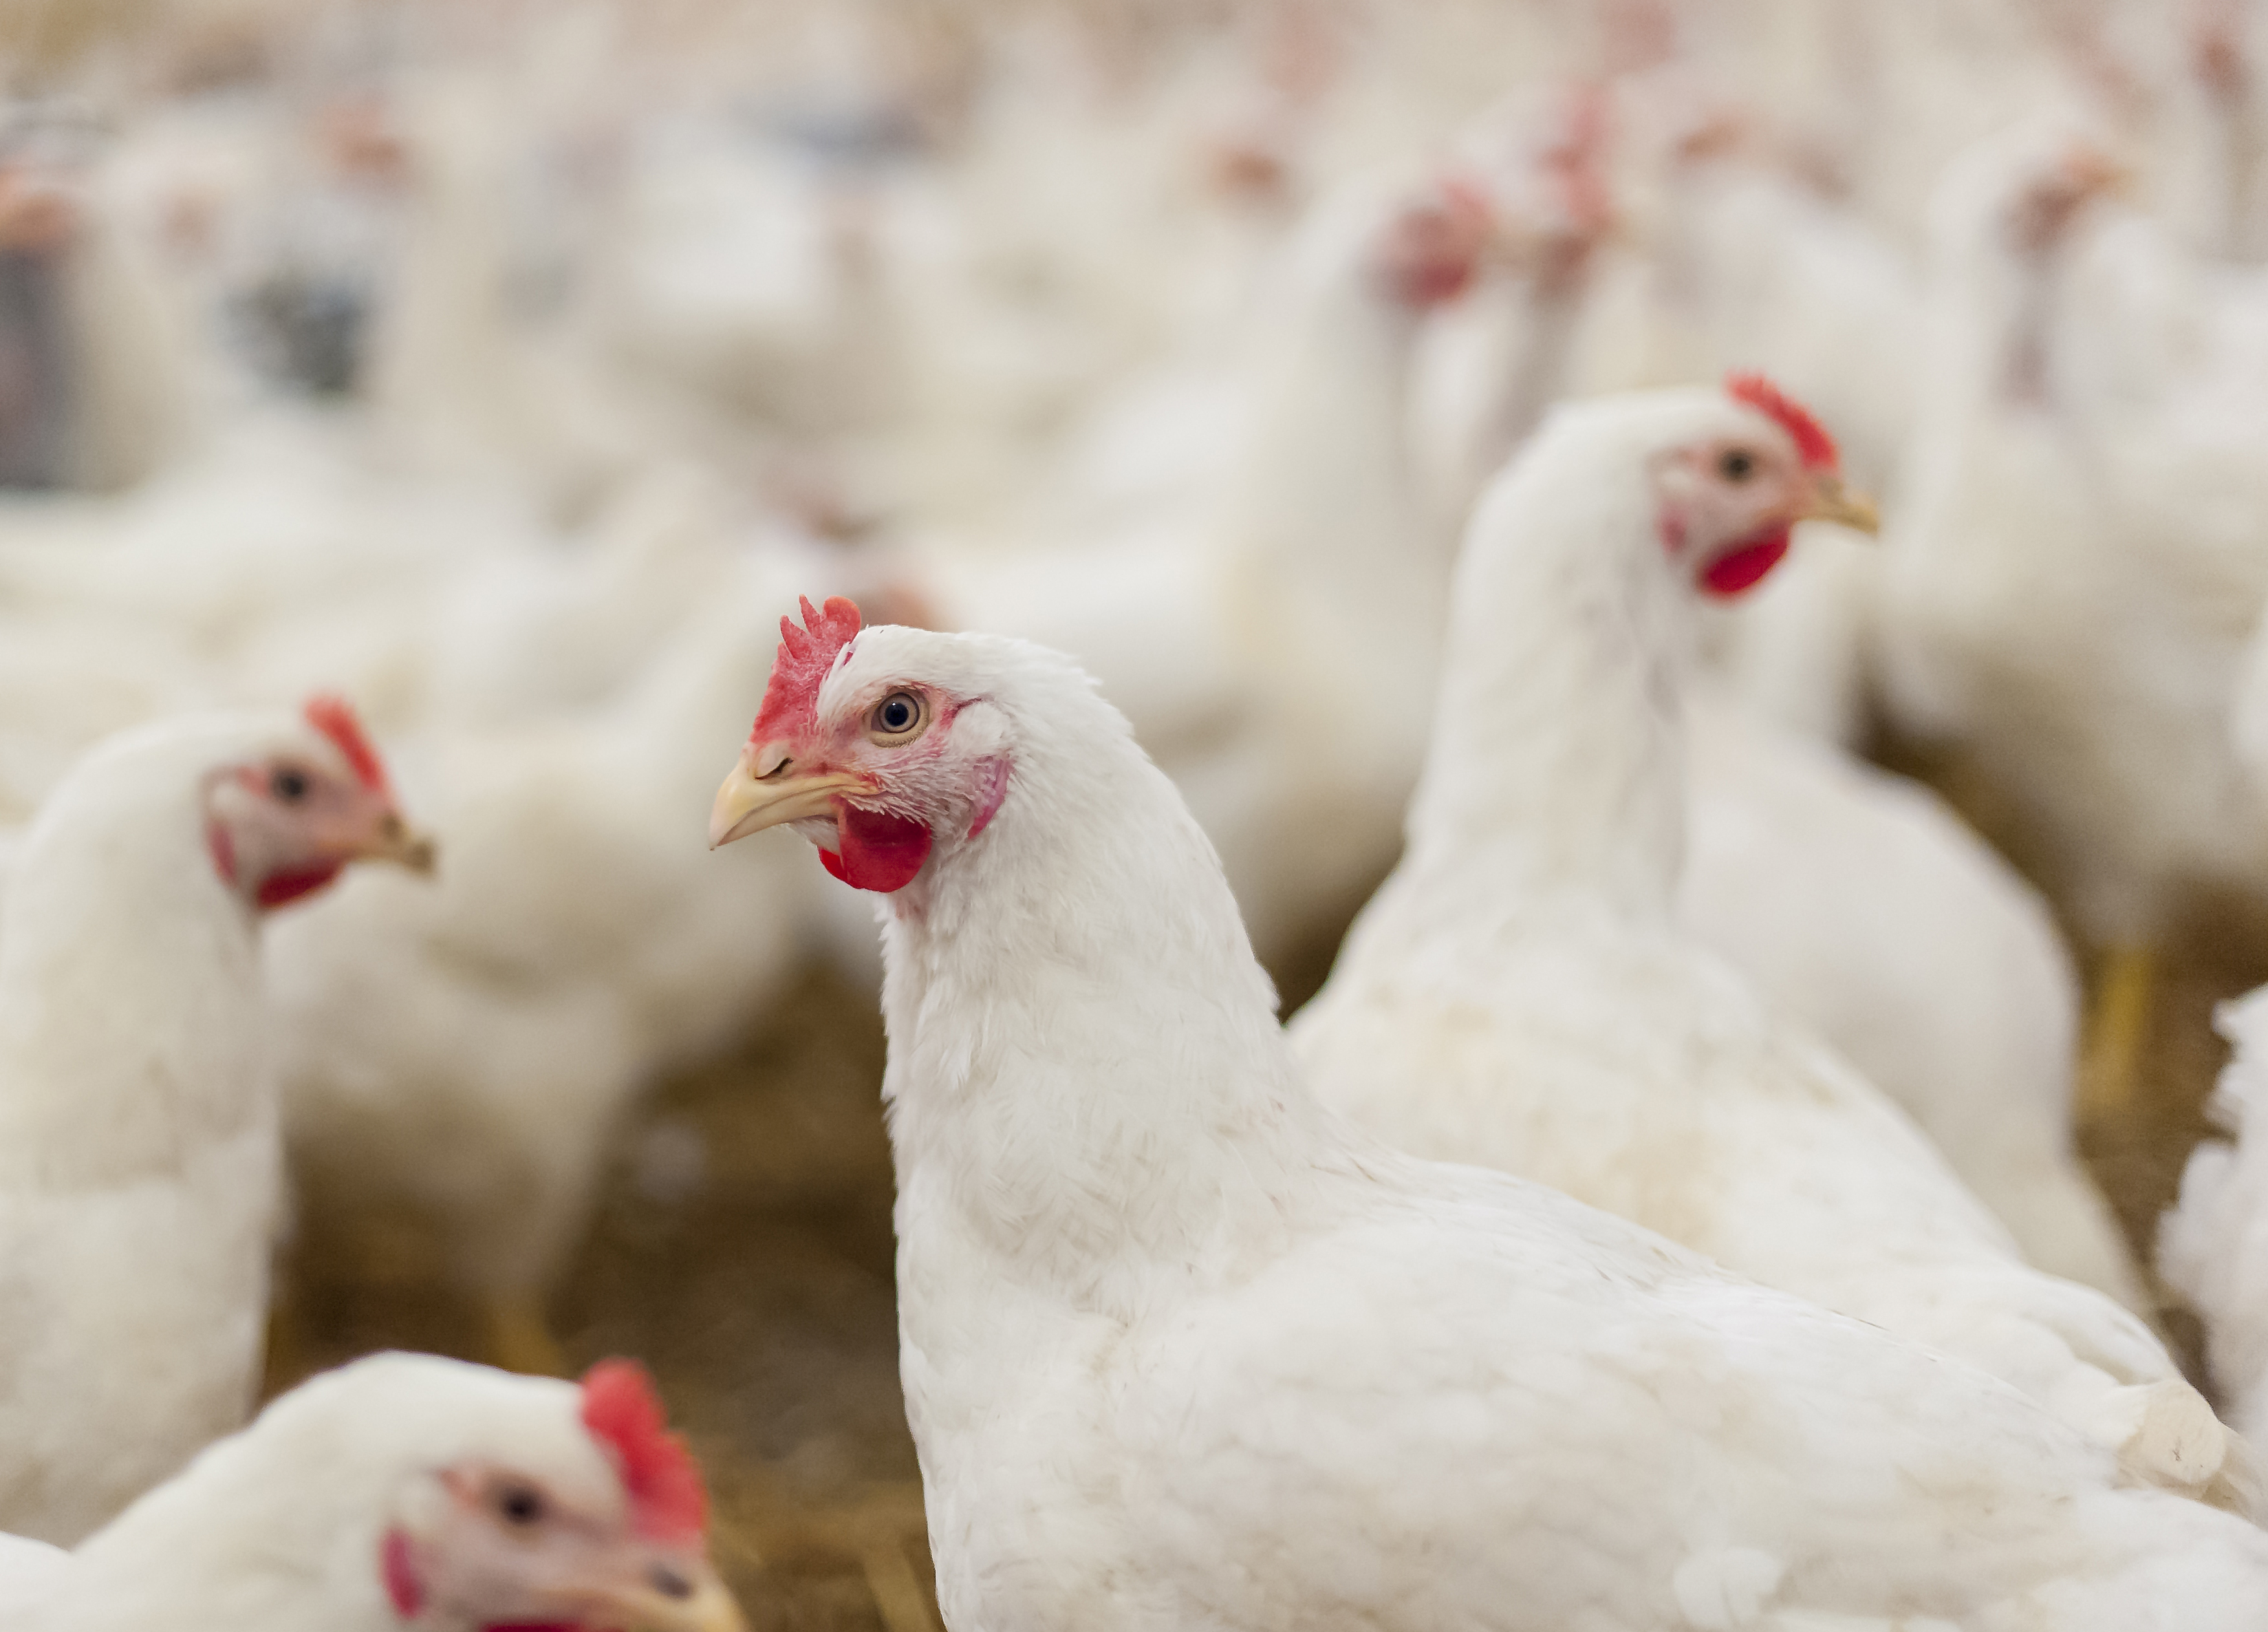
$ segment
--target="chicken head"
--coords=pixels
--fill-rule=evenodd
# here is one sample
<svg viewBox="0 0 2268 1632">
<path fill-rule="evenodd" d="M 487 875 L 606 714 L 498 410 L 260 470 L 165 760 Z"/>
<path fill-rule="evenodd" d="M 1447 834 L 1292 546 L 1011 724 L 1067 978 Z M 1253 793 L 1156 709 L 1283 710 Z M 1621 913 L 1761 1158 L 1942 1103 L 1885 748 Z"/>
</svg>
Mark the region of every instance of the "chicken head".
<svg viewBox="0 0 2268 1632">
<path fill-rule="evenodd" d="M 593 1367 L 582 1381 L 581 1424 L 587 1439 L 553 1459 L 531 1452 L 521 1466 L 485 1459 L 455 1463 L 421 1474 L 403 1495 L 381 1539 L 377 1568 L 389 1604 L 406 1626 L 469 1632 L 743 1632 L 746 1621 L 706 1555 L 706 1498 L 698 1467 L 680 1439 L 667 1432 L 650 1379 L 636 1363 L 611 1359 Z M 605 1470 L 595 1469 L 587 1451 L 596 1445 Z"/>
<path fill-rule="evenodd" d="M 828 872 L 856 887 L 887 893 L 902 888 L 919 873 L 940 833 L 971 839 L 983 831 L 1005 796 L 1009 776 L 1005 717 L 989 699 L 930 679 L 859 673 L 846 661 L 861 621 L 853 603 L 836 597 L 820 609 L 803 600 L 804 629 L 783 618 L 783 640 L 755 726 L 737 765 L 720 789 L 711 815 L 711 848 L 770 827 L 791 824 L 817 845 Z"/>
<path fill-rule="evenodd" d="M 310 730 L 304 743 L 276 749 L 250 762 L 219 767 L 208 776 L 202 794 L 208 847 L 221 878 L 261 910 L 281 906 L 326 886 L 351 862 L 361 859 L 387 860 L 421 873 L 431 871 L 433 842 L 410 828 L 399 812 L 383 766 L 349 706 L 336 697 L 317 697 L 302 714 Z"/>
<path fill-rule="evenodd" d="M 1752 411 L 1752 424 L 1742 432 L 1718 435 L 1665 452 L 1653 470 L 1659 536 L 1672 559 L 1687 563 L 1702 592 L 1719 598 L 1737 595 L 1756 585 L 1788 552 L 1793 526 L 1804 519 L 1824 519 L 1872 534 L 1878 526 L 1873 504 L 1842 484 L 1837 445 L 1816 420 L 1759 375 L 1736 375 L 1727 383 L 1727 395 Z"/>
</svg>

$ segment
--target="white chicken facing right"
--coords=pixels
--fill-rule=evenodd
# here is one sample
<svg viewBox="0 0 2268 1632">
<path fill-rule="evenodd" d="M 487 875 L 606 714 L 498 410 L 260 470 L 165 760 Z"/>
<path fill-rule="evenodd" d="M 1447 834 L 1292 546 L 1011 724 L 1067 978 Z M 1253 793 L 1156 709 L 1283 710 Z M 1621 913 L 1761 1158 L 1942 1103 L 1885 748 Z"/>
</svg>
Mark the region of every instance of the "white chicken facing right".
<svg viewBox="0 0 2268 1632">
<path fill-rule="evenodd" d="M 1933 293 L 1921 413 L 1886 563 L 1881 619 L 1886 702 L 1908 736 L 1955 751 L 2034 850 L 2034 868 L 2092 950 L 2104 954 L 2090 1054 L 2094 1108 L 2114 1114 L 2132 1101 L 2152 1002 L 2155 955 L 2186 897 L 2201 889 L 2257 906 L 2268 899 L 2268 824 L 2227 735 L 2252 630 L 2268 598 L 2268 488 L 2258 452 L 2268 402 L 2260 387 L 2260 296 L 2228 310 L 2185 257 L 2149 254 L 2146 222 L 2105 220 L 2120 168 L 2085 130 L 2058 121 L 2021 127 L 1969 154 L 1947 174 L 1933 203 Z"/>
<path fill-rule="evenodd" d="M 302 715 L 196 716 L 125 732 L 92 751 L 50 796 L 12 858 L 0 947 L 0 1528 L 54 1541 L 77 1541 L 211 1438 L 240 1425 L 259 1383 L 271 1237 L 278 1219 L 282 1173 L 276 1084 L 269 1058 L 258 931 L 263 914 L 320 889 L 357 857 L 429 867 L 431 844 L 403 825 L 380 761 L 345 704 L 325 697 Z"/>
<path fill-rule="evenodd" d="M 387 1353 L 369 1356 L 296 1387 L 68 1555 L 0 1537 L 0 1608 L 11 1632 L 501 1632 L 502 1628 L 617 1627 L 647 1632 L 746 1632 L 746 1623 L 708 1558 L 706 1496 L 698 1466 L 666 1425 L 650 1379 L 633 1362 L 601 1361 L 578 1384 L 516 1377 L 435 1356 Z"/>
<path fill-rule="evenodd" d="M 1841 488 L 1831 439 L 1766 381 L 1746 376 L 1727 386 L 1611 397 L 1561 409 L 1492 486 L 1469 529 L 1427 766 L 1411 805 L 1403 860 L 1354 924 L 1327 985 L 1290 1027 L 1321 1099 L 1381 1137 L 1423 1157 L 1476 1161 L 1543 1182 L 1660 1231 L 1736 1270 L 1977 1363 L 2121 1450 L 2135 1475 L 2218 1498 L 2227 1434 L 2143 1322 L 2100 1292 L 2035 1271 L 1910 1121 L 1843 1061 L 1772 1016 L 1735 971 L 1681 930 L 1673 913 L 1685 819 L 1683 696 L 1701 594 L 1735 594 L 1770 571 L 1806 517 L 1861 518 Z"/>
<path fill-rule="evenodd" d="M 1363 1625 L 1389 1631 L 1960 1625 L 1975 1632 L 2213 1632 L 2257 1628 L 2268 1584 L 2268 1536 L 2234 1516 L 2129 1482 L 2114 1452 L 1975 1368 L 1732 1275 L 1638 1227 L 1516 1179 L 1390 1151 L 1324 1110 L 1307 1092 L 1216 856 L 1184 801 L 1068 659 L 1012 639 L 860 625 L 839 599 L 787 629 L 755 727 L 711 811 L 712 843 L 789 824 L 820 845 L 830 872 L 878 894 L 885 950 L 902 1364 L 946 1625 L 963 1628 L 1209 1628 Z"/>
</svg>

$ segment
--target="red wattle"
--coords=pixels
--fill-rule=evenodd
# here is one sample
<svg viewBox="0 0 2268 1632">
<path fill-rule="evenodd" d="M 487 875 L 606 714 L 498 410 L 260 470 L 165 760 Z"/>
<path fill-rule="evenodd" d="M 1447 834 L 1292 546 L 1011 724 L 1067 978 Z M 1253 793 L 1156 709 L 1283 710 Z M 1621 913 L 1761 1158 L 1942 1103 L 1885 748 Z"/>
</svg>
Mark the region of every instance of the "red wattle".
<svg viewBox="0 0 2268 1632">
<path fill-rule="evenodd" d="M 821 864 L 832 876 L 854 887 L 877 893 L 894 893 L 911 882 L 924 863 L 932 843 L 932 834 L 925 823 L 839 804 L 836 850 L 820 850 Z"/>
<path fill-rule="evenodd" d="M 425 1599 L 425 1589 L 415 1566 L 409 1539 L 402 1531 L 397 1528 L 387 1531 L 381 1544 L 381 1577 L 387 1597 L 398 1617 L 404 1621 L 414 1620 L 422 1610 Z"/>
<path fill-rule="evenodd" d="M 256 893 L 257 903 L 263 908 L 273 908 L 307 895 L 329 885 L 342 870 L 342 863 L 330 863 L 303 870 L 273 874 L 261 880 Z"/>
<path fill-rule="evenodd" d="M 1790 545 L 1789 528 L 1783 526 L 1741 543 L 1712 562 L 1702 576 L 1702 587 L 1712 595 L 1728 598 L 1745 592 L 1762 581 L 1786 555 Z"/>
</svg>

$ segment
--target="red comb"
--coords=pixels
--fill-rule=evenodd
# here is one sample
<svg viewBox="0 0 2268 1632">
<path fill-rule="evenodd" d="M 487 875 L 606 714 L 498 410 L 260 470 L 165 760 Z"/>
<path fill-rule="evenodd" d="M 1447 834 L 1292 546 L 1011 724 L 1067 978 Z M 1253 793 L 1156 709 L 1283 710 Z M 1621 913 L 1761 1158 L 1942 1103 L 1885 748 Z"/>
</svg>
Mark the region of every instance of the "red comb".
<svg viewBox="0 0 2268 1632">
<path fill-rule="evenodd" d="M 752 742 L 766 742 L 798 734 L 815 722 L 817 693 L 840 652 L 862 628 L 860 613 L 853 602 L 839 596 L 828 599 L 821 608 L 814 608 L 807 598 L 799 598 L 804 628 L 785 616 L 780 621 L 782 639 L 751 737 Z"/>
<path fill-rule="evenodd" d="M 1839 464 L 1839 452 L 1831 436 L 1808 410 L 1789 398 L 1761 372 L 1737 372 L 1727 376 L 1725 387 L 1728 395 L 1772 418 L 1790 434 L 1806 467 L 1833 469 Z"/>
<path fill-rule="evenodd" d="M 342 696 L 322 693 L 309 699 L 302 711 L 306 721 L 330 741 L 346 759 L 358 780 L 369 790 L 383 794 L 390 790 L 385 767 L 350 704 Z"/>
<path fill-rule="evenodd" d="M 706 1529 L 707 1499 L 701 1470 L 680 1437 L 668 1431 L 659 1400 L 646 1370 L 635 1361 L 611 1357 L 593 1365 L 581 1380 L 583 1424 L 608 1449 L 623 1482 L 637 1533 L 657 1540 L 697 1540 Z"/>
</svg>

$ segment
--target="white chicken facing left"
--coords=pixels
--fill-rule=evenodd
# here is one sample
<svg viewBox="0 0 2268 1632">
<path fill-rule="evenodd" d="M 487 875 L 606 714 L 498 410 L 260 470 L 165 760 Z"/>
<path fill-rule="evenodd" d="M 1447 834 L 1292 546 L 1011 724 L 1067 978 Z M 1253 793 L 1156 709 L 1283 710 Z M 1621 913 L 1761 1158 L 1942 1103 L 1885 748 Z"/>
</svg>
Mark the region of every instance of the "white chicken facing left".
<svg viewBox="0 0 2268 1632">
<path fill-rule="evenodd" d="M 2125 1481 L 2116 1455 L 2014 1390 L 1962 1363 L 1737 1277 L 1644 1230 L 1516 1179 L 1392 1152 L 1325 1111 L 1307 1091 L 1217 858 L 1182 798 L 1069 660 L 1016 640 L 860 625 L 856 606 L 836 599 L 785 635 L 754 731 L 712 807 L 712 843 L 789 824 L 820 845 L 829 872 L 881 895 L 902 1375 L 948 1626 L 1167 1628 L 1361 1624 L 1388 1630 L 1956 1623 L 1982 1631 L 2254 1628 L 2268 1581 L 2268 1537 L 2236 1517 Z"/>
<path fill-rule="evenodd" d="M 351 862 L 367 857 L 429 869 L 432 845 L 402 821 L 379 757 L 344 702 L 324 696 L 293 713 L 191 717 L 140 727 L 99 746 L 55 788 L 13 856 L 0 943 L 0 1528 L 47 1540 L 76 1542 L 212 1438 L 240 1425 L 255 1396 L 282 1177 L 276 1090 L 269 1062 L 258 932 L 264 914 L 321 889 Z"/>
</svg>

